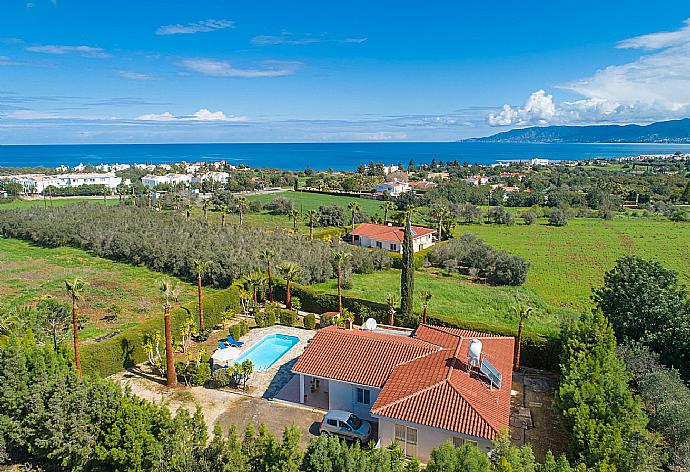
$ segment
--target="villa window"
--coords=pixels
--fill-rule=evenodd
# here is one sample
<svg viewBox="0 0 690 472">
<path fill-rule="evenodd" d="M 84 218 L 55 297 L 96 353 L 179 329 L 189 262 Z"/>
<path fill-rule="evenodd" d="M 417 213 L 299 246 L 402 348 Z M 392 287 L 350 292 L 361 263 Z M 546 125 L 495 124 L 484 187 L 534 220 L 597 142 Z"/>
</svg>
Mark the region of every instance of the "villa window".
<svg viewBox="0 0 690 472">
<path fill-rule="evenodd" d="M 417 429 L 398 424 L 395 424 L 395 441 L 402 447 L 403 451 L 407 457 L 412 457 L 417 455 Z"/>
<path fill-rule="evenodd" d="M 380 249 L 382 248 L 382 242 L 378 241 L 376 243 L 376 247 Z"/>
<path fill-rule="evenodd" d="M 395 251 L 397 250 L 397 245 L 395 244 L 390 244 L 390 250 Z"/>
<path fill-rule="evenodd" d="M 452 442 L 454 447 L 460 447 L 466 444 L 470 444 L 473 445 L 478 446 L 478 442 L 473 440 L 467 439 L 460 437 L 453 437 Z"/>
<path fill-rule="evenodd" d="M 366 389 L 358 388 L 356 389 L 357 399 L 357 403 L 358 403 L 369 405 L 370 403 L 370 390 Z"/>
</svg>

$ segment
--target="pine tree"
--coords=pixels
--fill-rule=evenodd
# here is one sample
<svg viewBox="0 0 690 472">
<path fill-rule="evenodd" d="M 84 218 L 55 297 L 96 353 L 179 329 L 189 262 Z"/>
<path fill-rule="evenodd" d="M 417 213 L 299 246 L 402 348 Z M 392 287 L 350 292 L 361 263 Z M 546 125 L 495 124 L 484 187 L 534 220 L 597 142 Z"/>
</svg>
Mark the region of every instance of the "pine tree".
<svg viewBox="0 0 690 472">
<path fill-rule="evenodd" d="M 402 319 L 409 322 L 413 317 L 414 276 L 415 267 L 414 252 L 411 230 L 411 225 L 410 221 L 411 215 L 411 211 L 407 211 L 404 231 L 401 278 L 401 307 L 400 312 Z"/>
</svg>

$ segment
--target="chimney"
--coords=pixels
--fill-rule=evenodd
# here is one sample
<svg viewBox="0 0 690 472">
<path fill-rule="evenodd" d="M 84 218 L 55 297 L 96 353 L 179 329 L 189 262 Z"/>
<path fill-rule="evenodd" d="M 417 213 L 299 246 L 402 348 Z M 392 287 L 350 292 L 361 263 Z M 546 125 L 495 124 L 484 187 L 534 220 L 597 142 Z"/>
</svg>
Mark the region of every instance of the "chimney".
<svg viewBox="0 0 690 472">
<path fill-rule="evenodd" d="M 352 330 L 353 328 L 353 322 L 352 318 L 347 318 L 346 321 L 346 326 L 348 330 Z"/>
</svg>

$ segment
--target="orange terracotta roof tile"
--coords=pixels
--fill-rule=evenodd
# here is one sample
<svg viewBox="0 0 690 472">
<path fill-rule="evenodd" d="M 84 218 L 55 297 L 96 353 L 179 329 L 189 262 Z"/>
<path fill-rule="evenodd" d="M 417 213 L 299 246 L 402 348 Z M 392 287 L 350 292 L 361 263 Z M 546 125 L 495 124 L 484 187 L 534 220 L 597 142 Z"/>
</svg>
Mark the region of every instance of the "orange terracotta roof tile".
<svg viewBox="0 0 690 472">
<path fill-rule="evenodd" d="M 481 438 L 494 439 L 502 428 L 508 427 L 509 415 L 514 341 L 512 337 L 497 336 L 469 330 L 424 325 L 420 325 L 411 337 L 360 330 L 349 330 L 333 327 L 319 330 L 295 366 L 292 372 L 383 388 L 370 412 L 375 416 L 408 422 Z M 491 387 L 481 375 L 468 367 L 466 358 L 469 342 L 473 338 L 482 339 L 482 356 L 501 372 L 503 380 L 501 388 Z"/>
<path fill-rule="evenodd" d="M 369 223 L 362 223 L 353 231 L 352 235 L 363 236 L 375 239 L 394 242 L 402 242 L 404 238 L 404 228 L 400 226 L 392 226 Z M 436 232 L 434 230 L 427 228 L 415 226 L 411 226 L 414 233 L 413 238 L 414 239 Z"/>
</svg>

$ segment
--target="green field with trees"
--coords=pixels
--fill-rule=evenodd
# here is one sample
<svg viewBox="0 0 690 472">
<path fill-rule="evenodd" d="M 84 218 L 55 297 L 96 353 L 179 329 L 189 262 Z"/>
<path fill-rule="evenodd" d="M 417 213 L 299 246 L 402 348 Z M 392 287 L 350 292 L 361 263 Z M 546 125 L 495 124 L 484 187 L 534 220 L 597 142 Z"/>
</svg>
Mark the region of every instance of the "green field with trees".
<svg viewBox="0 0 690 472">
<path fill-rule="evenodd" d="M 605 272 L 613 267 L 616 259 L 623 255 L 635 254 L 658 261 L 679 273 L 682 281 L 690 282 L 690 224 L 653 219 L 618 217 L 611 220 L 584 218 L 573 219 L 564 227 L 549 226 L 543 219 L 533 225 L 458 225 L 454 231 L 457 236 L 468 232 L 476 235 L 492 246 L 523 257 L 532 263 L 525 286 L 553 305 L 579 310 L 590 309 L 592 288 L 600 285 Z"/>
<path fill-rule="evenodd" d="M 0 304 L 11 302 L 19 306 L 33 306 L 47 296 L 65 304 L 69 304 L 69 297 L 65 287 L 65 280 L 79 277 L 87 282 L 80 313 L 83 317 L 80 338 L 85 340 L 128 328 L 153 317 L 161 317 L 162 304 L 157 288 L 163 274 L 151 271 L 146 268 L 93 256 L 83 250 L 69 247 L 44 248 L 17 239 L 0 239 L 0 263 L 2 270 L 0 277 Z M 183 302 L 193 301 L 196 294 L 196 286 L 181 282 L 179 300 Z M 214 292 L 214 288 L 208 288 L 209 294 Z"/>
</svg>

